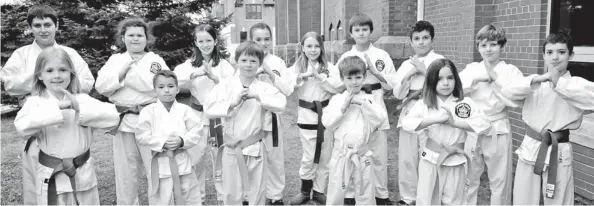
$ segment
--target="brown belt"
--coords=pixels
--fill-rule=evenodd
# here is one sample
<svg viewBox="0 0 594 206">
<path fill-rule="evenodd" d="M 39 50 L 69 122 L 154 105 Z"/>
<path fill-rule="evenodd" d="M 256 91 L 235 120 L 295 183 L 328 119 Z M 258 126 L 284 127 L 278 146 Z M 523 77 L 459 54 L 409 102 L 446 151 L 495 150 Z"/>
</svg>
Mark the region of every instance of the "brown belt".
<svg viewBox="0 0 594 206">
<path fill-rule="evenodd" d="M 314 164 L 318 164 L 320 159 L 321 153 L 322 145 L 324 141 L 324 132 L 325 128 L 322 123 L 321 119 L 323 114 L 323 108 L 329 104 L 329 100 L 319 101 L 307 102 L 309 101 L 299 100 L 299 106 L 303 108 L 309 109 L 317 113 L 317 117 L 318 123 L 316 124 L 298 124 L 298 128 L 309 130 L 317 130 L 316 145 L 314 156 Z"/>
<path fill-rule="evenodd" d="M 119 117 L 119 121 L 116 127 L 109 132 L 109 133 L 114 134 L 117 132 L 126 114 L 134 114 L 138 115 L 143 108 L 149 104 L 144 104 L 146 105 L 140 105 L 129 107 L 122 106 L 116 105 L 116 110 L 120 113 Z"/>
<path fill-rule="evenodd" d="M 564 143 L 569 142 L 569 136 L 570 132 L 567 129 L 554 132 L 550 130 L 543 130 L 543 132 L 538 132 L 527 126 L 527 133 L 526 135 L 532 138 L 541 142 L 537 158 L 535 164 L 533 173 L 541 176 L 544 171 L 544 167 L 549 144 L 552 147 L 549 160 L 549 165 L 548 180 L 546 186 L 546 197 L 550 199 L 554 199 L 555 184 L 556 186 L 557 171 L 558 163 L 557 159 L 558 155 L 558 143 Z"/>
<path fill-rule="evenodd" d="M 152 152 L 151 167 L 151 180 L 152 187 L 150 191 L 152 195 L 156 195 L 159 188 L 159 171 L 158 154 L 164 154 L 168 157 L 171 174 L 171 176 L 173 183 L 174 201 L 176 205 L 185 205 L 185 199 L 183 198 L 181 186 L 180 176 L 178 168 L 178 164 L 175 157 L 177 154 L 187 151 L 184 149 L 178 149 L 173 151 L 168 150 L 161 152 Z"/>
<path fill-rule="evenodd" d="M 76 180 L 75 182 L 76 169 L 85 164 L 90 157 L 90 150 L 88 150 L 82 154 L 74 158 L 58 158 L 50 155 L 40 150 L 39 153 L 39 163 L 46 167 L 53 168 L 53 170 L 48 181 L 48 205 L 57 205 L 57 192 L 55 178 L 57 174 L 62 172 L 68 176 L 70 180 L 71 186 L 73 190 L 74 198 L 77 205 L 79 205 L 76 195 Z"/>
</svg>

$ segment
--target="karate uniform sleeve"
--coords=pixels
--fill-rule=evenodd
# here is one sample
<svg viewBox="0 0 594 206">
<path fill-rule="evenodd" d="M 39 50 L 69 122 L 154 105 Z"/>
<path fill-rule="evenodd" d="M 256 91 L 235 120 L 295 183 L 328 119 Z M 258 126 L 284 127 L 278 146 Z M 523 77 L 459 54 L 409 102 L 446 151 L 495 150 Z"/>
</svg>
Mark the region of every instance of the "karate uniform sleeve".
<svg viewBox="0 0 594 206">
<path fill-rule="evenodd" d="M 293 93 L 296 82 L 296 75 L 294 71 L 289 69 L 290 68 L 286 68 L 286 64 L 284 60 L 280 60 L 276 65 L 270 65 L 276 67 L 274 68 L 270 68 L 273 70 L 280 71 L 281 76 L 276 75 L 274 83 L 273 83 L 276 88 L 286 96 L 290 96 Z"/>
<path fill-rule="evenodd" d="M 102 102 L 91 97 L 86 94 L 79 94 L 75 96 L 77 102 L 79 106 L 78 119 L 78 124 L 82 126 L 86 126 L 96 128 L 110 128 L 116 126 L 119 122 L 119 114 L 116 109 L 114 104 Z"/>
<path fill-rule="evenodd" d="M 124 81 L 120 82 L 119 77 L 119 73 L 125 63 L 119 60 L 119 55 L 115 54 L 110 57 L 103 67 L 99 70 L 97 80 L 95 84 L 95 89 L 101 94 L 108 97 L 115 93 L 119 89 L 124 86 Z"/>
<path fill-rule="evenodd" d="M 28 94 L 32 91 L 33 73 L 25 73 L 23 63 L 25 60 L 25 58 L 20 50 L 16 50 L 7 61 L 4 66 L 0 72 L 0 78 L 4 84 L 4 88 L 6 92 L 10 95 L 15 96 L 19 96 Z"/>
<path fill-rule="evenodd" d="M 369 100 L 360 106 L 362 114 L 366 117 L 366 119 L 373 128 L 378 128 L 381 124 L 387 117 L 387 112 L 378 104 L 372 100 Z"/>
<path fill-rule="evenodd" d="M 263 108 L 271 112 L 276 113 L 280 113 L 284 111 L 287 103 L 286 96 L 277 89 L 273 87 L 269 87 L 264 89 L 264 91 L 258 94 L 259 96 L 260 102 Z"/>
<path fill-rule="evenodd" d="M 26 139 L 35 134 L 39 132 L 45 127 L 59 124 L 63 122 L 64 118 L 60 109 L 56 101 L 51 101 L 42 99 L 37 96 L 32 96 L 27 99 L 25 103 L 15 118 L 14 123 L 16 130 L 22 137 Z"/>
<path fill-rule="evenodd" d="M 342 113 L 341 109 L 344 103 L 344 96 L 340 94 L 336 94 L 338 95 L 333 96 L 330 101 L 328 105 L 328 106 L 323 109 L 322 120 L 322 124 L 329 130 L 334 130 L 337 128 L 341 121 L 344 114 Z"/>
<path fill-rule="evenodd" d="M 528 97 L 528 96 L 533 94 L 534 91 L 540 87 L 542 83 L 532 84 L 532 80 L 538 75 L 532 75 L 525 77 L 516 81 L 517 82 L 512 82 L 506 86 L 501 87 L 501 95 L 506 98 L 513 101 L 518 101 L 523 100 Z"/>
<path fill-rule="evenodd" d="M 330 63 L 328 63 L 328 77 L 321 81 L 321 84 L 320 84 L 325 91 L 329 92 L 334 94 L 339 93 L 344 89 L 344 86 L 340 78 L 340 75 L 337 67 L 336 67 Z"/>
<path fill-rule="evenodd" d="M 472 92 L 478 88 L 477 84 L 473 84 L 474 80 L 476 77 L 476 75 L 474 71 L 473 64 L 471 63 L 466 66 L 466 68 L 459 73 L 460 81 L 461 79 L 464 94 L 468 94 Z"/>
<path fill-rule="evenodd" d="M 151 60 L 141 60 L 144 61 L 152 61 L 148 64 L 140 64 L 137 66 L 146 66 L 149 68 L 135 68 L 130 70 L 124 81 L 126 85 L 140 92 L 150 92 L 154 91 L 153 83 L 153 79 L 154 73 L 150 72 L 150 68 L 153 62 L 160 64 L 162 70 L 170 70 L 162 58 L 155 54 L 143 58 L 151 58 Z"/>
<path fill-rule="evenodd" d="M 384 59 L 383 57 L 384 65 L 384 70 L 382 71 L 380 71 L 380 75 L 382 75 L 386 81 L 384 84 L 384 82 L 380 82 L 383 88 L 387 90 L 393 90 L 394 85 L 392 84 L 393 82 L 389 80 L 396 74 L 396 70 L 392 60 L 390 56 L 387 52 L 384 51 Z"/>
<path fill-rule="evenodd" d="M 388 78 L 387 81 L 391 82 L 391 83 L 393 87 L 393 93 L 396 98 L 400 100 L 402 100 L 406 98 L 409 92 L 412 81 L 409 80 L 411 79 L 404 79 L 407 74 L 412 71 L 411 70 L 415 69 L 410 62 L 410 60 L 405 60 L 399 68 L 395 73 L 395 74 Z"/>
<path fill-rule="evenodd" d="M 168 138 L 163 137 L 153 133 L 153 123 L 154 125 L 153 119 L 154 113 L 153 109 L 154 109 L 153 105 L 149 105 L 149 106 L 141 110 L 138 118 L 137 129 L 135 135 L 137 141 L 139 145 L 145 146 L 153 151 L 158 152 L 162 152 L 164 145 Z"/>
<path fill-rule="evenodd" d="M 582 110 L 594 110 L 594 83 L 580 77 L 574 77 L 570 76 L 569 72 L 565 75 L 560 77 L 554 89 L 560 96 L 570 104 Z"/>
<path fill-rule="evenodd" d="M 72 61 L 74 65 L 76 73 L 80 83 L 80 87 L 81 93 L 83 93 L 88 94 L 92 89 L 95 82 L 95 80 L 85 60 L 73 49 L 69 48 L 67 50 Z"/>
<path fill-rule="evenodd" d="M 507 85 L 513 84 L 515 82 L 521 82 L 524 77 L 523 73 L 516 67 L 512 65 L 506 65 L 510 67 L 509 69 L 504 72 L 499 73 L 498 76 L 497 80 L 492 83 L 491 83 L 493 87 L 493 92 L 499 99 L 502 102 L 507 106 L 512 107 L 518 107 L 522 104 L 521 102 L 512 100 L 505 97 L 506 96 L 502 94 L 502 88 Z"/>
<path fill-rule="evenodd" d="M 228 90 L 228 82 L 220 82 L 219 84 L 215 85 L 209 93 L 204 104 L 204 114 L 208 119 L 225 117 L 229 116 L 231 111 L 229 111 L 230 107 L 231 95 L 232 95 Z"/>
<path fill-rule="evenodd" d="M 298 66 L 297 67 L 297 62 L 290 67 L 288 69 L 294 72 L 295 76 L 295 87 L 297 88 L 302 87 L 305 81 L 303 79 L 299 78 L 299 76 L 301 73 Z"/>
<path fill-rule="evenodd" d="M 185 113 L 184 120 L 185 118 L 185 125 L 188 131 L 180 137 L 183 139 L 183 145 L 182 149 L 188 149 L 196 145 L 200 140 L 200 134 L 202 134 L 202 129 L 204 128 L 200 118 L 189 108 L 188 108 Z"/>
<path fill-rule="evenodd" d="M 419 131 L 416 130 L 423 121 L 425 116 L 427 116 L 426 109 L 427 111 L 427 107 L 422 100 L 416 102 L 409 112 L 409 113 L 404 116 L 401 122 L 402 124 L 402 129 L 405 131 L 412 133 L 420 133 L 425 129 L 417 130 Z"/>
<path fill-rule="evenodd" d="M 184 87 L 187 85 L 185 84 L 191 83 L 190 75 L 193 73 L 191 63 L 189 63 L 189 60 L 185 62 L 179 65 L 174 68 L 174 73 L 176 74 L 178 82 L 179 87 Z"/>
</svg>

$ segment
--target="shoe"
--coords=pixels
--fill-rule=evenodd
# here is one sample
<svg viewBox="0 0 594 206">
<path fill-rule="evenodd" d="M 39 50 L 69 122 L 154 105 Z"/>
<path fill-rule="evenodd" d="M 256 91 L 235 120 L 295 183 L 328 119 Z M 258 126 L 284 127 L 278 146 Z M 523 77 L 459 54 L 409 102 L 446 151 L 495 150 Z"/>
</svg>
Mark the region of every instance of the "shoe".
<svg viewBox="0 0 594 206">
<path fill-rule="evenodd" d="M 250 202 L 246 201 L 241 202 L 244 203 L 241 205 L 249 205 L 249 203 Z"/>
<path fill-rule="evenodd" d="M 311 191 L 313 191 L 312 194 L 312 200 L 316 201 L 321 204 L 324 205 L 326 204 L 326 197 L 324 193 L 321 193 L 314 190 Z"/>
<path fill-rule="evenodd" d="M 342 205 L 356 205 L 356 201 L 355 198 L 344 198 L 344 204 Z"/>
<path fill-rule="evenodd" d="M 266 205 L 285 205 L 282 199 L 278 200 L 274 200 L 270 199 L 267 198 L 266 203 Z"/>
<path fill-rule="evenodd" d="M 301 205 L 305 203 L 310 200 L 311 191 L 313 186 L 313 180 L 306 180 L 302 179 L 301 191 L 290 200 L 290 204 L 293 205 Z"/>
<path fill-rule="evenodd" d="M 376 198 L 376 205 L 393 205 L 393 204 L 389 198 L 377 198 L 376 196 L 375 200 Z"/>
</svg>

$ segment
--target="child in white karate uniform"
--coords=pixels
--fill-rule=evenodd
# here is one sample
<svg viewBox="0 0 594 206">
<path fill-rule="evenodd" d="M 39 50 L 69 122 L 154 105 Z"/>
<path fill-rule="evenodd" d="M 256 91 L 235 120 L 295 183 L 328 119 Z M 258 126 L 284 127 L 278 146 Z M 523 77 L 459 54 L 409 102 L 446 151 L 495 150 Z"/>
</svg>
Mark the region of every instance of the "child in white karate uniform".
<svg viewBox="0 0 594 206">
<path fill-rule="evenodd" d="M 417 190 L 416 205 L 459 205 L 463 204 L 466 196 L 466 178 L 469 171 L 470 158 L 464 151 L 464 146 L 467 136 L 467 131 L 481 133 L 489 128 L 489 123 L 479 107 L 469 98 L 464 98 L 462 89 L 462 85 L 454 63 L 446 59 L 437 59 L 428 68 L 423 90 L 423 101 L 417 101 L 402 121 L 404 131 L 415 133 L 424 133 L 428 139 L 424 146 L 419 165 L 419 180 Z"/>
<path fill-rule="evenodd" d="M 273 86 L 257 79 L 257 73 L 265 54 L 262 48 L 252 41 L 245 41 L 237 48 L 235 56 L 238 68 L 239 75 L 228 78 L 216 85 L 209 94 L 204 104 L 205 108 L 205 114 L 207 118 L 222 118 L 224 129 L 224 143 L 218 151 L 215 167 L 215 185 L 218 191 L 222 193 L 219 199 L 219 205 L 237 205 L 241 204 L 262 205 L 266 202 L 266 173 L 267 155 L 263 141 L 265 137 L 264 124 L 267 112 L 282 112 L 286 105 L 286 96 Z"/>
<path fill-rule="evenodd" d="M 158 101 L 143 108 L 139 115 L 136 133 L 136 139 L 139 145 L 148 147 L 152 152 L 149 186 L 149 196 L 151 204 L 162 205 L 201 205 L 201 196 L 197 178 L 193 169 L 193 162 L 188 151 L 200 141 L 200 134 L 203 127 L 201 120 L 189 106 L 177 102 L 175 98 L 179 90 L 176 75 L 170 70 L 160 70 L 153 78 L 154 87 L 158 97 Z"/>
<path fill-rule="evenodd" d="M 372 151 L 368 149 L 371 135 L 388 116 L 384 108 L 374 100 L 371 90 L 361 91 L 366 75 L 367 67 L 364 61 L 356 56 L 350 56 L 342 60 L 338 66 L 340 71 L 340 77 L 347 90 L 340 94 L 335 95 L 331 100 L 322 117 L 323 124 L 334 136 L 332 155 L 329 165 L 330 171 L 327 200 L 326 205 L 372 205 L 376 204 L 373 183 L 373 170 L 371 164 Z"/>
<path fill-rule="evenodd" d="M 110 57 L 103 67 L 99 71 L 95 87 L 98 92 L 108 98 L 116 107 L 120 113 L 120 124 L 111 132 L 115 134 L 113 140 L 114 162 L 117 201 L 117 205 L 138 205 L 139 201 L 137 192 L 139 185 L 138 177 L 146 174 L 151 157 L 150 149 L 137 145 L 135 136 L 138 114 L 143 107 L 157 100 L 153 85 L 153 77 L 159 70 L 169 70 L 163 59 L 155 53 L 147 51 L 152 38 L 149 32 L 147 24 L 142 19 L 130 18 L 122 21 L 118 28 L 116 43 L 120 48 L 118 52 Z"/>
<path fill-rule="evenodd" d="M 74 66 L 67 52 L 61 48 L 49 47 L 39 54 L 36 63 L 33 82 L 33 92 L 16 116 L 14 122 L 17 132 L 25 138 L 36 135 L 40 144 L 39 157 L 35 179 L 37 204 L 42 205 L 99 205 L 99 197 L 93 159 L 90 155 L 91 142 L 94 129 L 106 129 L 117 125 L 119 118 L 115 105 L 101 102 L 85 94 L 80 92 L 80 83 L 74 71 Z"/>
</svg>

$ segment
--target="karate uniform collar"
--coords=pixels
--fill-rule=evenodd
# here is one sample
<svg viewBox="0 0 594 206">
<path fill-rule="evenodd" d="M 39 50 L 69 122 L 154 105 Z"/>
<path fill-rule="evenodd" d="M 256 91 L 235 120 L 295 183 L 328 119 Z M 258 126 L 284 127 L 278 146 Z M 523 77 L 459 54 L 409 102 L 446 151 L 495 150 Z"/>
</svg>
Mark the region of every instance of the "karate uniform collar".
<svg viewBox="0 0 594 206">
<path fill-rule="evenodd" d="M 175 110 L 176 110 L 178 102 L 176 101 L 178 100 L 174 100 L 172 105 L 169 111 L 166 110 L 168 109 L 166 109 L 164 104 L 160 101 L 161 100 L 157 98 L 157 102 L 155 103 L 157 103 L 159 108 L 162 109 L 164 110 L 162 111 L 165 111 L 169 113 L 171 113 Z"/>
<path fill-rule="evenodd" d="M 450 102 L 454 102 L 458 100 L 458 98 L 454 96 L 453 97 L 453 93 L 451 94 L 446 99 L 444 102 L 441 98 L 437 97 L 438 107 L 444 106 L 448 103 Z"/>
<path fill-rule="evenodd" d="M 351 51 L 357 53 L 362 52 L 360 53 L 365 53 L 369 51 L 371 51 L 377 49 L 372 42 L 371 44 L 370 42 L 369 48 L 368 46 L 367 50 L 363 51 L 359 51 L 357 50 L 355 45 L 352 46 Z"/>
</svg>

